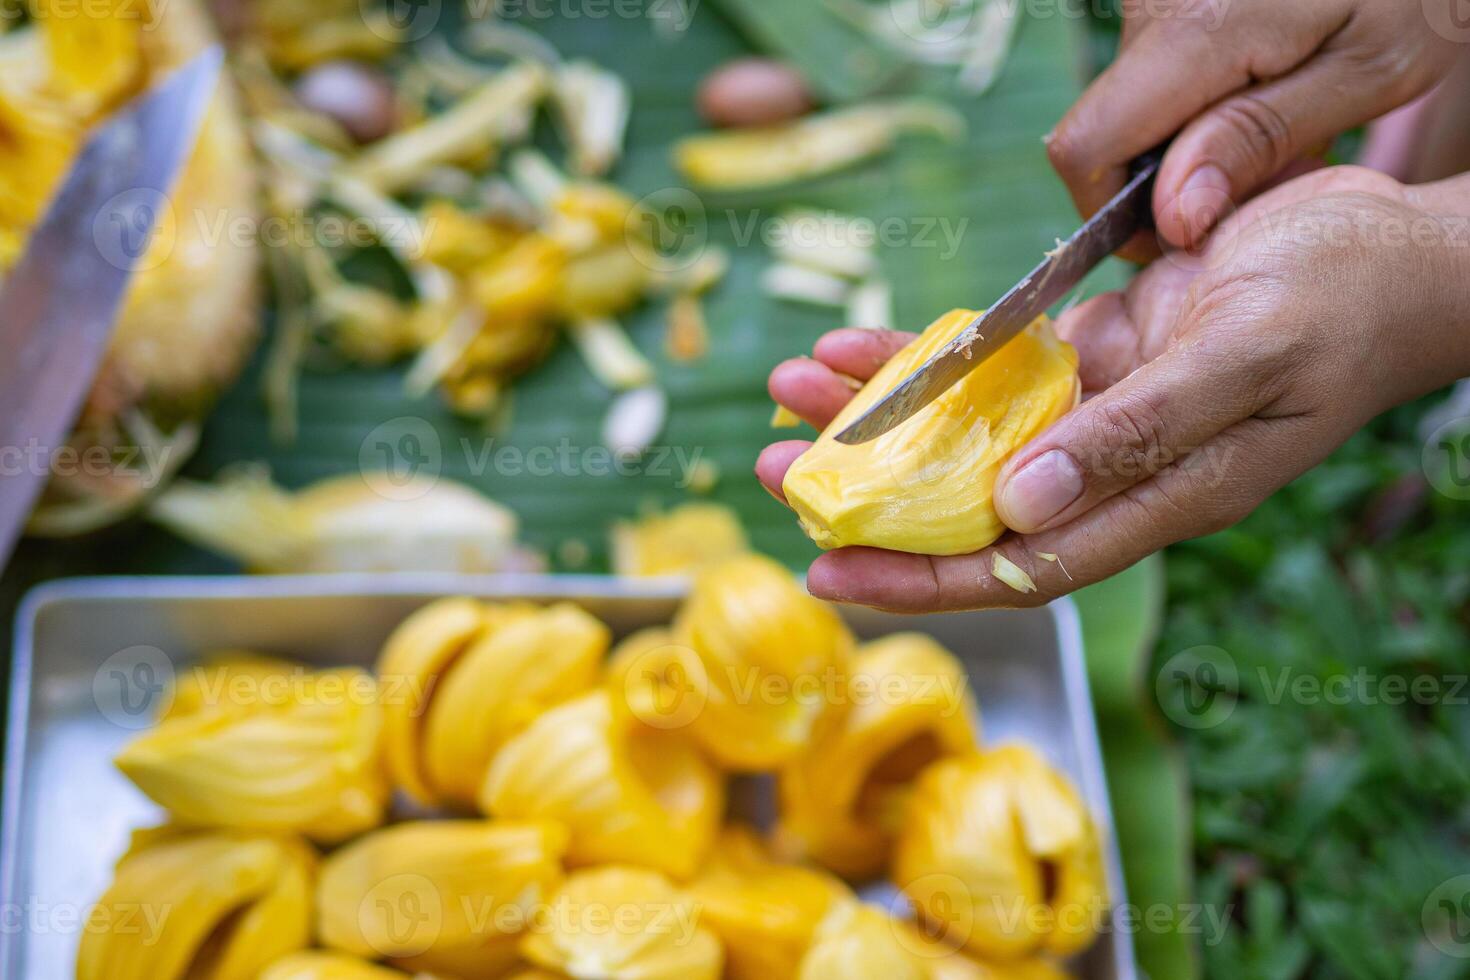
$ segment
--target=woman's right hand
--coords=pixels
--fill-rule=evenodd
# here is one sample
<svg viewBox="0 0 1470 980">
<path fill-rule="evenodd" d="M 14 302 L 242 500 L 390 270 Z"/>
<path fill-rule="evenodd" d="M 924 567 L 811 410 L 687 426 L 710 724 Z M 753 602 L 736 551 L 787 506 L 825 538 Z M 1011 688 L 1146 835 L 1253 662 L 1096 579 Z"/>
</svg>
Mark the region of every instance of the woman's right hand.
<svg viewBox="0 0 1470 980">
<path fill-rule="evenodd" d="M 1154 208 L 1160 235 L 1172 247 L 1195 248 L 1227 213 L 1302 157 L 1324 147 L 1341 133 L 1391 111 L 1427 91 L 1448 73 L 1470 32 L 1455 0 L 1151 0 L 1123 4 L 1125 23 L 1120 53 L 1048 137 L 1049 154 L 1083 216 L 1091 216 L 1123 186 L 1130 161 L 1177 134 L 1156 184 Z M 1126 254 L 1149 258 L 1155 246 L 1150 236 L 1132 242 Z"/>
</svg>

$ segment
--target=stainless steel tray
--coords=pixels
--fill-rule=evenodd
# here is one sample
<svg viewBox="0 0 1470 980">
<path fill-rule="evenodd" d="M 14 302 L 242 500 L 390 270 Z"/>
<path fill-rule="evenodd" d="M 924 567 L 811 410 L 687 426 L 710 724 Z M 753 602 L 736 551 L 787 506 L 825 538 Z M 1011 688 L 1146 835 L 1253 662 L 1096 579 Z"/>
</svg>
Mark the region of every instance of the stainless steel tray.
<svg viewBox="0 0 1470 980">
<path fill-rule="evenodd" d="M 11 918 L 0 931 L 0 976 L 9 980 L 58 980 L 73 975 L 74 951 L 89 904 L 104 890 L 131 828 L 157 822 L 160 812 L 111 767 L 109 758 L 134 731 L 147 725 L 152 711 L 148 695 L 169 670 L 208 650 L 241 646 L 320 664 L 370 664 L 387 634 L 405 615 L 432 598 L 448 594 L 541 600 L 571 599 L 605 620 L 619 634 L 669 620 L 684 591 L 678 583 L 577 576 L 356 575 L 352 576 L 75 579 L 43 585 L 27 595 L 17 616 L 4 785 L 0 887 Z M 1102 828 L 1108 886 L 1115 907 L 1126 901 L 1074 607 L 1064 600 L 1040 610 L 899 617 L 863 610 L 845 612 L 856 633 L 866 638 L 914 628 L 931 634 L 965 660 L 980 704 L 986 741 L 1025 739 L 1076 780 Z M 1112 928 L 1077 966 L 1083 980 L 1137 980 L 1131 936 Z"/>
</svg>

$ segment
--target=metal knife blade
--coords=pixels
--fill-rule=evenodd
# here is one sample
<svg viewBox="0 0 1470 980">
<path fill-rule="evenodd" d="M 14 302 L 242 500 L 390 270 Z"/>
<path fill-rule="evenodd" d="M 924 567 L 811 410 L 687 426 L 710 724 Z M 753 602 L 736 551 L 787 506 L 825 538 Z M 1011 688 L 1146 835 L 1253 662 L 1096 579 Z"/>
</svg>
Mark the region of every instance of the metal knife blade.
<svg viewBox="0 0 1470 980">
<path fill-rule="evenodd" d="M 213 46 L 114 114 L 91 133 L 19 259 L 0 286 L 0 518 L 0 568 L 5 565 L 29 513 L 51 474 L 53 454 L 62 447 L 103 359 L 118 311 L 137 261 L 142 258 L 175 177 L 194 145 L 221 70 L 223 51 Z"/>
<path fill-rule="evenodd" d="M 872 440 L 908 420 L 1008 342 L 1045 311 L 1077 286 L 1095 267 L 1151 222 L 1151 198 L 1163 154 L 1153 153 L 1139 161 L 1128 184 L 1072 236 L 990 308 L 967 326 L 960 334 L 835 437 L 842 444 L 858 444 Z"/>
</svg>

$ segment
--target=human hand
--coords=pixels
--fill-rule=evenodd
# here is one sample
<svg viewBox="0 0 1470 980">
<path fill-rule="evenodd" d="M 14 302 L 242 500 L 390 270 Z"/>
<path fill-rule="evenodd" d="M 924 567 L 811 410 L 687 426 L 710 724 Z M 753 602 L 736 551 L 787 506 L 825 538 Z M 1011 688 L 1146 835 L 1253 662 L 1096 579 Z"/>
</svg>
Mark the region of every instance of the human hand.
<svg viewBox="0 0 1470 980">
<path fill-rule="evenodd" d="M 854 547 L 826 553 L 812 565 L 807 586 L 818 597 L 908 612 L 1038 604 L 1107 577 L 1171 543 L 1223 529 L 1244 517 L 1271 493 L 1317 463 L 1375 414 L 1470 373 L 1470 178 L 1410 188 L 1360 167 L 1318 171 L 1264 194 L 1226 220 L 1201 254 L 1172 253 L 1142 272 L 1126 291 L 1097 297 L 1060 317 L 1057 331 L 1079 348 L 1084 392 L 1094 395 L 1010 459 L 997 480 L 994 502 L 1004 523 L 1018 533 L 977 554 L 940 558 Z M 842 329 L 820 339 L 813 358 L 784 362 L 770 375 L 772 397 L 821 429 L 854 394 L 842 375 L 865 380 L 913 335 Z M 786 470 L 809 443 L 781 442 L 767 448 L 756 465 L 759 478 L 779 499 Z M 1024 596 L 991 576 L 991 551 L 996 549 L 1031 576 L 1039 591 Z M 1039 560 L 1038 554 L 1060 555 L 1058 564 Z"/>
<path fill-rule="evenodd" d="M 1339 134 L 1411 101 L 1448 73 L 1461 47 L 1448 37 L 1455 0 L 1156 0 L 1148 4 L 1128 4 L 1118 58 L 1089 88 L 1048 138 L 1048 152 L 1083 215 L 1091 216 L 1124 185 L 1129 162 L 1177 133 L 1157 180 L 1153 203 L 1159 234 L 1166 244 L 1183 248 L 1198 245 L 1223 216 L 1302 157 L 1324 147 Z M 1137 238 L 1124 252 L 1135 259 L 1157 254 L 1152 235 Z"/>
</svg>

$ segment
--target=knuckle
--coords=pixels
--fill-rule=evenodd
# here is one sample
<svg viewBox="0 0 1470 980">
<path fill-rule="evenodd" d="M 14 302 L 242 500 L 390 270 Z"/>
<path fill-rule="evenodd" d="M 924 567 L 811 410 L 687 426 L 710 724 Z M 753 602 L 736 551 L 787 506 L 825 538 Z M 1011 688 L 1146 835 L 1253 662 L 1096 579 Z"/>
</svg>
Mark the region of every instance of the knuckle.
<svg viewBox="0 0 1470 980">
<path fill-rule="evenodd" d="M 1160 398 L 1145 391 L 1107 400 L 1100 406 L 1093 425 L 1092 444 L 1099 449 L 1100 457 L 1092 461 L 1094 465 L 1093 481 L 1109 485 L 1135 481 L 1165 464 L 1167 426 Z"/>
<path fill-rule="evenodd" d="M 1046 150 L 1050 163 L 1057 172 L 1070 182 L 1081 175 L 1084 171 L 1087 154 L 1083 140 L 1078 132 L 1079 125 L 1069 116 L 1055 129 L 1046 145 Z"/>
<path fill-rule="evenodd" d="M 1228 100 L 1217 109 L 1218 118 L 1231 135 L 1243 158 L 1241 162 L 1249 167 L 1261 178 L 1276 174 L 1292 162 L 1296 155 L 1296 141 L 1291 122 L 1266 100 L 1246 92 Z"/>
</svg>

